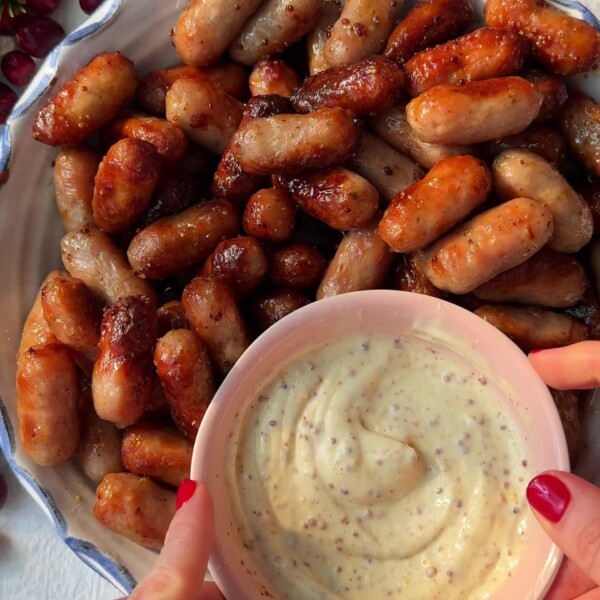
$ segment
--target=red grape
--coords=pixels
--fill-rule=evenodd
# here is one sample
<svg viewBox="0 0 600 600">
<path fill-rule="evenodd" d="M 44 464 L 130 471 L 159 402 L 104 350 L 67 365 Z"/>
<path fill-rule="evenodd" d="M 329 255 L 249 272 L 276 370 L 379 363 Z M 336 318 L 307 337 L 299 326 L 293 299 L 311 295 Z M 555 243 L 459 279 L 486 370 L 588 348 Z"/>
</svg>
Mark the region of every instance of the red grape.
<svg viewBox="0 0 600 600">
<path fill-rule="evenodd" d="M 62 27 L 55 21 L 49 17 L 43 16 L 29 16 L 24 18 L 17 31 L 16 38 L 18 45 L 27 53 L 37 58 L 45 58 L 49 53 L 64 37 L 65 33 Z"/>
<path fill-rule="evenodd" d="M 0 83 L 0 123 L 5 123 L 12 109 L 18 98 L 17 94 L 8 86 L 4 83 Z"/>
<path fill-rule="evenodd" d="M 102 4 L 103 0 L 79 0 L 80 6 L 83 11 L 87 14 L 90 14 L 97 9 L 100 4 Z"/>
<path fill-rule="evenodd" d="M 16 50 L 6 53 L 2 59 L 0 64 L 2 72 L 8 81 L 14 85 L 19 86 L 24 86 L 28 84 L 34 76 L 36 69 L 35 61 L 27 54 L 21 51 Z"/>
<path fill-rule="evenodd" d="M 5 5 L 2 11 L 0 18 L 0 35 L 5 35 L 10 36 L 14 34 L 17 28 L 20 24 L 21 19 L 24 13 L 13 9 L 11 17 L 11 11 L 9 11 L 9 7 Z"/>
<path fill-rule="evenodd" d="M 26 4 L 28 9 L 31 9 L 36 12 L 42 14 L 49 14 L 53 12 L 57 9 L 60 4 L 62 0 L 27 0 Z"/>
</svg>

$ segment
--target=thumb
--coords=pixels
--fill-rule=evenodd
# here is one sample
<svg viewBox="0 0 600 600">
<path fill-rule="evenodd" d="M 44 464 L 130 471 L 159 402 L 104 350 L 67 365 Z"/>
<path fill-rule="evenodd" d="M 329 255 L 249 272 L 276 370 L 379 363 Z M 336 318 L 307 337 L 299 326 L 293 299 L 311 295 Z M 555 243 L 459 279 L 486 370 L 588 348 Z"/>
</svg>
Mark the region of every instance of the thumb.
<svg viewBox="0 0 600 600">
<path fill-rule="evenodd" d="M 549 471 L 535 477 L 529 484 L 527 490 L 527 499 L 541 525 L 549 536 L 579 568 L 586 575 L 597 585 L 600 585 L 600 489 L 588 482 L 572 474 L 554 471 Z"/>
<path fill-rule="evenodd" d="M 162 551 L 151 573 L 141 581 L 130 596 L 130 600 L 209 600 L 222 598 L 215 585 L 204 584 L 204 578 L 214 536 L 214 513 L 212 499 L 208 488 L 202 484 L 186 479 L 179 488 L 177 500 L 178 510 L 170 525 Z"/>
</svg>

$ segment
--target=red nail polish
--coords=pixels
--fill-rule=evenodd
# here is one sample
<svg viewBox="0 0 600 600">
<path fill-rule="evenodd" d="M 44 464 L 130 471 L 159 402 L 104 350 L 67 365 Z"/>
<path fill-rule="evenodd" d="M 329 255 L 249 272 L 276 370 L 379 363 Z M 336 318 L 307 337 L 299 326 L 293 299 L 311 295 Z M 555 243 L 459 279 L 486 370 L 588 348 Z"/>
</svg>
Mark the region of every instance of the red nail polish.
<svg viewBox="0 0 600 600">
<path fill-rule="evenodd" d="M 529 352 L 529 355 L 536 354 L 542 351 L 541 349 L 534 349 Z"/>
<path fill-rule="evenodd" d="M 550 474 L 543 474 L 534 478 L 528 485 L 526 494 L 529 504 L 539 513 L 550 522 L 555 523 L 559 522 L 568 506 L 571 499 L 571 495 L 565 484 L 558 478 Z"/>
<path fill-rule="evenodd" d="M 197 484 L 194 480 L 187 479 L 183 480 L 178 489 L 177 498 L 177 510 L 183 507 L 191 498 L 196 490 Z"/>
</svg>

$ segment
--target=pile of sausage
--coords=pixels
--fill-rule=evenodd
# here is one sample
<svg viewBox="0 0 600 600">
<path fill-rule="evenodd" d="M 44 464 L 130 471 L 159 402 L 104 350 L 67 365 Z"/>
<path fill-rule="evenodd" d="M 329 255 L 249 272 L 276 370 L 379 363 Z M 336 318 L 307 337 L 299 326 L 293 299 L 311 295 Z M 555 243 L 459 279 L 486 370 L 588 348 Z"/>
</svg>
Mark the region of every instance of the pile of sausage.
<svg viewBox="0 0 600 600">
<path fill-rule="evenodd" d="M 589 242 L 600 221 L 600 109 L 593 99 L 567 88 L 562 77 L 595 68 L 600 54 L 600 38 L 593 28 L 537 0 L 487 0 L 484 27 L 475 30 L 471 0 L 422 0 L 406 12 L 399 0 L 263 0 L 191 0 L 173 28 L 173 41 L 184 65 L 149 72 L 139 80 L 132 62 L 117 52 L 99 54 L 49 100 L 36 117 L 32 135 L 41 142 L 59 147 L 54 170 L 57 206 L 66 230 L 60 246 L 65 270 L 48 275 L 25 324 L 18 359 L 17 389 L 21 447 L 37 464 L 52 466 L 76 456 L 87 476 L 99 483 L 94 516 L 112 530 L 148 547 L 159 548 L 175 508 L 175 487 L 188 474 L 193 440 L 215 389 L 256 335 L 289 313 L 311 301 L 351 291 L 384 287 L 443 297 L 470 309 L 505 332 L 524 349 L 550 347 L 600 337 L 600 307 L 592 276 L 600 267 L 600 246 Z M 573 391 L 556 394 L 574 459 L 579 441 L 579 399 Z"/>
</svg>

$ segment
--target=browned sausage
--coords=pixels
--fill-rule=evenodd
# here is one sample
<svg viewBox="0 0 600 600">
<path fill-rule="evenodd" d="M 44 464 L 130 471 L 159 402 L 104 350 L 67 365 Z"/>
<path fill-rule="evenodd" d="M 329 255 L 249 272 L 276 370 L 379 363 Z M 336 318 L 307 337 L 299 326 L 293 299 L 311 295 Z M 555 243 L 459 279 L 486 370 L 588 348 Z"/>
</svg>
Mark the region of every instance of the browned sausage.
<svg viewBox="0 0 600 600">
<path fill-rule="evenodd" d="M 400 254 L 398 264 L 395 270 L 393 281 L 394 288 L 403 291 L 423 294 L 439 298 L 445 298 L 447 293 L 435 287 L 425 275 L 422 258 L 419 253 Z"/>
<path fill-rule="evenodd" d="M 231 148 L 235 157 L 246 172 L 267 175 L 275 173 L 296 173 L 307 169 L 322 168 L 341 163 L 351 156 L 359 144 L 360 133 L 351 112 L 337 107 L 321 109 L 307 115 L 278 115 L 271 117 L 253 119 L 241 127 L 233 136 Z"/>
<path fill-rule="evenodd" d="M 543 0 L 488 0 L 485 5 L 484 12 L 486 24 L 491 27 L 497 27 L 517 32 L 528 38 L 532 42 L 534 56 L 543 66 L 560 75 L 571 75 L 589 70 L 597 65 L 600 54 L 600 40 L 595 29 L 584 21 L 572 17 L 553 7 Z"/>
<path fill-rule="evenodd" d="M 109 233 L 122 232 L 130 228 L 144 212 L 150 203 L 155 188 L 160 178 L 161 168 L 160 156 L 153 145 L 143 140 L 125 138 L 112 145 L 100 165 L 95 178 L 95 185 L 92 203 L 95 222 L 99 228 Z"/>
<path fill-rule="evenodd" d="M 565 137 L 570 148 L 576 158 L 584 164 L 586 168 L 596 175 L 600 177 L 600 145 L 598 141 L 600 137 L 600 107 L 593 99 L 578 91 L 572 89 L 557 121 L 558 127 Z"/>
<path fill-rule="evenodd" d="M 174 427 L 150 421 L 145 421 L 127 428 L 123 435 L 121 450 L 121 457 L 126 470 L 137 475 L 145 475 L 173 486 L 179 486 L 183 480 L 189 478 L 191 463 L 193 444 L 188 440 Z"/>
<path fill-rule="evenodd" d="M 290 98 L 297 112 L 305 113 L 321 108 L 338 106 L 352 111 L 360 117 L 380 112 L 396 104 L 400 98 L 400 93 L 404 83 L 404 75 L 401 69 L 391 60 L 383 56 L 373 56 L 351 65 L 329 69 L 306 79 Z"/>
<path fill-rule="evenodd" d="M 333 25 L 339 18 L 342 6 L 341 0 L 326 0 L 323 4 L 321 16 L 319 20 L 307 37 L 308 68 L 310 76 L 330 68 L 325 56 L 325 46 Z"/>
<path fill-rule="evenodd" d="M 152 356 L 158 332 L 158 323 L 155 305 L 143 296 L 121 298 L 106 311 L 103 317 L 98 359 L 94 366 L 92 378 L 92 395 L 96 412 L 101 419 L 109 421 L 123 427 L 136 423 L 143 413 L 146 404 L 151 396 L 154 380 Z"/>
<path fill-rule="evenodd" d="M 265 60 L 255 64 L 249 79 L 250 91 L 253 96 L 275 94 L 285 97 L 290 97 L 295 90 L 299 87 L 301 82 L 300 78 L 296 72 L 282 60 Z"/>
<path fill-rule="evenodd" d="M 484 163 L 471 155 L 447 158 L 439 162 L 427 173 L 423 179 L 414 183 L 394 197 L 379 223 L 378 234 L 395 252 L 411 252 L 421 249 L 460 222 L 486 199 L 491 190 L 491 175 Z"/>
<path fill-rule="evenodd" d="M 110 121 L 134 96 L 137 80 L 133 62 L 119 53 L 99 53 L 58 91 L 42 108 L 35 119 L 33 127 L 33 137 L 40 142 L 54 146 L 80 143 Z"/>
<path fill-rule="evenodd" d="M 416 96 L 437 85 L 446 84 L 461 84 L 468 81 L 473 81 L 513 75 L 520 71 L 529 52 L 530 46 L 527 40 L 517 33 L 500 29 L 482 28 L 462 37 L 419 53 L 406 63 L 405 68 L 407 89 L 412 96 Z"/>
<path fill-rule="evenodd" d="M 161 279 L 180 272 L 184 268 L 198 263 L 208 256 L 220 241 L 237 234 L 239 230 L 239 218 L 233 206 L 224 200 L 215 200 L 203 202 L 189 208 L 180 214 L 158 220 L 136 234 L 130 243 L 127 254 L 130 263 L 135 272 L 151 279 Z"/>
<path fill-rule="evenodd" d="M 100 154 L 94 149 L 86 145 L 80 146 L 68 146 L 61 149 L 55 160 L 54 175 L 55 196 L 58 210 L 66 230 L 70 231 L 83 227 L 95 225 L 92 206 L 92 200 L 94 189 L 94 178 L 101 160 Z"/>
<path fill-rule="evenodd" d="M 76 451 L 80 437 L 79 402 L 81 390 L 77 366 L 69 349 L 57 340 L 44 318 L 40 293 L 38 293 L 25 323 L 17 357 L 17 370 L 16 383 L 19 439 L 24 452 L 37 464 L 44 466 L 53 466 L 68 460 Z M 59 272 L 51 272 L 46 281 L 61 275 Z"/>
<path fill-rule="evenodd" d="M 201 275 L 208 280 L 219 281 L 229 286 L 237 296 L 244 296 L 256 289 L 263 279 L 267 271 L 267 258 L 259 242 L 251 237 L 237 237 L 220 242 L 205 262 Z"/>
<path fill-rule="evenodd" d="M 583 186 L 576 191 L 583 197 L 590 207 L 592 214 L 594 233 L 600 233 L 600 183 L 591 183 Z"/>
<path fill-rule="evenodd" d="M 564 78 L 558 76 L 545 73 L 538 69 L 529 69 L 521 74 L 522 77 L 536 86 L 543 96 L 543 100 L 539 115 L 534 122 L 545 122 L 554 119 L 559 113 L 567 98 L 567 91 Z"/>
<path fill-rule="evenodd" d="M 386 142 L 401 153 L 405 154 L 426 169 L 432 168 L 436 163 L 445 158 L 469 154 L 472 150 L 467 146 L 438 144 L 425 142 L 418 137 L 407 121 L 405 106 L 401 104 L 397 107 L 388 110 L 370 119 L 370 124 L 373 130 Z"/>
<path fill-rule="evenodd" d="M 268 270 L 267 277 L 270 283 L 278 287 L 297 290 L 305 290 L 315 288 L 321 279 L 325 270 L 326 264 L 325 258 L 317 248 L 302 242 L 294 242 L 272 250 L 268 259 Z"/>
<path fill-rule="evenodd" d="M 103 525 L 112 531 L 127 538 L 136 543 L 151 549 L 160 549 L 163 545 L 167 530 L 176 511 L 176 492 L 162 487 L 147 477 L 140 477 L 131 473 L 113 473 L 105 476 L 96 491 L 96 501 L 94 507 L 94 517 Z"/>
<path fill-rule="evenodd" d="M 288 194 L 281 190 L 273 188 L 260 190 L 252 195 L 245 207 L 243 217 L 243 228 L 246 234 L 267 242 L 283 242 L 290 238 L 294 230 L 295 212 L 293 204 Z"/>
<path fill-rule="evenodd" d="M 476 314 L 499 329 L 525 351 L 563 346 L 582 341 L 588 338 L 588 332 L 586 326 L 569 316 L 534 307 L 517 307 L 505 305 L 487 305 L 474 310 Z"/>
<path fill-rule="evenodd" d="M 406 108 L 408 122 L 418 137 L 425 141 L 447 144 L 469 144 L 503 138 L 520 132 L 527 128 L 538 115 L 542 101 L 541 94 L 534 85 L 519 77 L 505 77 L 494 79 L 468 82 L 463 85 L 443 84 L 430 89 L 411 101 Z"/>
<path fill-rule="evenodd" d="M 222 374 L 226 374 L 249 345 L 249 337 L 239 309 L 232 291 L 225 285 L 219 282 L 209 281 L 196 277 L 185 288 L 182 295 L 182 301 L 186 310 L 186 314 L 192 330 L 207 346 L 213 362 Z"/>
<path fill-rule="evenodd" d="M 188 325 L 183 304 L 178 300 L 172 300 L 160 306 L 157 311 L 159 335 L 162 336 L 171 330 L 178 329 L 187 329 Z"/>
<path fill-rule="evenodd" d="M 579 397 L 577 391 L 571 390 L 557 390 L 549 388 L 552 395 L 558 411 L 565 434 L 569 456 L 571 468 L 575 466 L 579 457 L 582 447 L 582 422 Z"/>
<path fill-rule="evenodd" d="M 395 28 L 388 39 L 384 54 L 402 66 L 414 55 L 419 52 L 453 38 L 464 31 L 474 21 L 474 12 L 471 0 L 420 0 L 415 5 Z"/>
<path fill-rule="evenodd" d="M 173 420 L 178 428 L 191 440 L 195 439 L 199 426 L 216 389 L 211 362 L 207 348 L 189 329 L 171 330 L 157 341 L 154 356 L 154 362 L 163 387 Z"/>
<path fill-rule="evenodd" d="M 576 193 L 558 171 L 536 154 L 522 149 L 507 150 L 495 159 L 492 167 L 494 187 L 495 191 L 505 200 L 518 197 L 527 197 L 542 203 L 552 211 L 554 220 L 554 233 L 548 246 L 556 251 L 568 253 L 578 251 L 590 240 L 593 232 L 593 225 L 591 211 L 584 199 Z"/>
<path fill-rule="evenodd" d="M 320 299 L 349 292 L 379 288 L 382 284 L 393 261 L 393 254 L 376 233 L 376 221 L 365 228 L 349 232 L 343 238 L 320 283 L 316 298 Z"/>
<path fill-rule="evenodd" d="M 563 312 L 568 315 L 585 324 L 588 328 L 590 339 L 596 340 L 600 340 L 600 302 L 597 294 L 593 286 L 587 286 L 584 296 L 581 302 L 572 307 L 565 308 Z"/>
<path fill-rule="evenodd" d="M 558 308 L 571 306 L 582 300 L 587 283 L 582 265 L 572 257 L 544 248 L 523 263 L 498 275 L 474 290 L 474 295 L 483 300 L 497 302 L 514 302 Z"/>
<path fill-rule="evenodd" d="M 355 173 L 342 167 L 336 167 L 322 171 L 316 171 L 302 175 L 294 176 L 278 175 L 272 179 L 276 187 L 289 193 L 296 204 L 306 213 L 324 222 L 332 228 L 342 231 L 361 228 L 367 225 L 374 217 L 379 205 L 379 196 L 376 189 L 366 180 Z"/>
<path fill-rule="evenodd" d="M 62 259 L 65 267 L 71 276 L 81 280 L 101 299 L 110 306 L 120 297 L 142 295 L 153 299 L 157 296 L 152 286 L 146 281 L 135 275 L 129 264 L 125 255 L 112 241 L 106 234 L 95 228 L 84 228 L 67 233 L 61 240 Z"/>
<path fill-rule="evenodd" d="M 484 212 L 458 227 L 451 233 L 435 242 L 431 247 L 422 253 L 425 274 L 437 288 L 457 294 L 463 294 L 471 291 L 500 273 L 524 262 L 539 250 L 551 238 L 553 231 L 553 220 L 551 211 L 540 203 L 524 198 L 517 198 Z"/>
<path fill-rule="evenodd" d="M 295 290 L 270 290 L 268 291 L 263 291 L 251 300 L 249 307 L 253 327 L 255 328 L 257 333 L 261 333 L 289 314 L 311 302 L 304 294 Z"/>
</svg>

